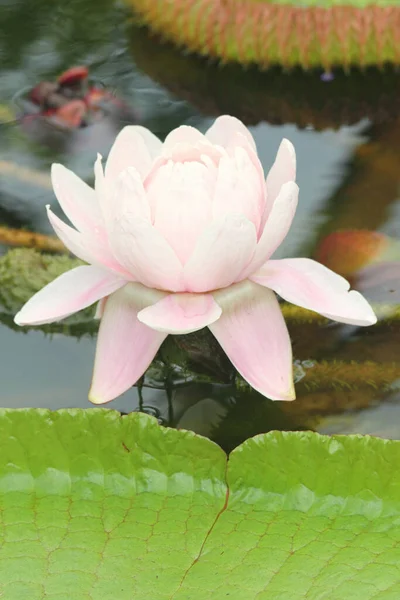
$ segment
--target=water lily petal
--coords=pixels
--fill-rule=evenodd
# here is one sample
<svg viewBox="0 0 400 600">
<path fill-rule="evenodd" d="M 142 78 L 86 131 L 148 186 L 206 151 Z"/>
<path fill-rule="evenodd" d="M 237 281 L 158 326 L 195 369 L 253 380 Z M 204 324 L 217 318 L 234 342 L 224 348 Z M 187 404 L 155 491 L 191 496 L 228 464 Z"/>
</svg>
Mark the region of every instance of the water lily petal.
<svg viewBox="0 0 400 600">
<path fill-rule="evenodd" d="M 163 146 L 163 154 L 166 153 L 168 154 L 173 147 L 177 144 L 187 144 L 191 146 L 195 145 L 200 142 L 205 143 L 207 142 L 204 135 L 200 131 L 193 127 L 189 126 L 183 125 L 171 131 L 166 137 Z"/>
<path fill-rule="evenodd" d="M 184 142 L 179 142 L 164 149 L 162 154 L 156 158 L 148 175 L 145 181 L 145 187 L 146 191 L 154 189 L 154 182 L 158 177 L 158 173 L 161 168 L 169 164 L 170 169 L 173 162 L 178 163 L 197 162 L 205 164 L 209 171 L 208 177 L 215 182 L 216 178 L 217 168 L 221 156 L 227 156 L 226 151 L 222 147 L 213 146 L 204 136 L 203 141 L 196 142 L 195 145 Z M 155 197 L 149 200 L 151 206 L 155 206 L 157 198 Z"/>
<path fill-rule="evenodd" d="M 249 281 L 245 281 L 234 285 L 224 290 L 213 293 L 215 299 L 222 309 L 222 315 L 217 321 L 208 326 L 237 370 L 249 384 L 266 397 L 276 400 L 292 400 L 295 396 L 293 384 L 292 352 L 289 335 L 275 293 Z"/>
<path fill-rule="evenodd" d="M 171 161 L 166 165 L 161 167 L 147 187 L 149 202 L 152 208 L 154 225 L 162 234 L 183 264 L 193 251 L 199 236 L 204 229 L 212 221 L 211 202 L 215 182 L 213 178 L 214 172 L 210 171 L 204 164 L 197 162 L 175 163 Z"/>
<path fill-rule="evenodd" d="M 102 162 L 102 156 L 98 152 L 94 167 L 95 179 L 95 183 L 94 188 L 103 217 L 106 224 L 109 217 L 112 213 L 112 209 L 109 190 L 111 190 L 110 182 L 106 182 Z"/>
<path fill-rule="evenodd" d="M 88 263 L 106 267 L 115 271 L 131 279 L 130 275 L 114 258 L 109 249 L 108 244 L 103 242 L 97 238 L 82 234 L 66 224 L 54 214 L 48 205 L 47 210 L 48 218 L 56 234 L 64 244 L 74 255 Z"/>
<path fill-rule="evenodd" d="M 211 143 L 222 146 L 226 148 L 235 144 L 234 140 L 237 133 L 239 133 L 245 136 L 253 150 L 256 151 L 256 145 L 253 136 L 244 124 L 240 120 L 235 117 L 227 115 L 224 115 L 217 118 L 212 126 L 208 130 L 205 135 L 206 137 Z"/>
<path fill-rule="evenodd" d="M 148 129 L 142 126 L 137 125 L 132 126 L 137 133 L 141 135 L 146 145 L 150 155 L 151 159 L 154 160 L 161 154 L 163 144 L 159 138 Z"/>
<path fill-rule="evenodd" d="M 213 146 L 204 136 L 203 141 L 197 142 L 194 146 L 187 143 L 178 143 L 166 150 L 163 156 L 164 161 L 171 159 L 176 162 L 195 161 L 202 161 L 204 156 L 208 158 L 208 162 L 216 166 L 217 166 L 221 156 L 225 156 L 226 154 L 225 150 L 221 147 Z"/>
<path fill-rule="evenodd" d="M 125 126 L 118 135 L 110 151 L 105 168 L 105 175 L 107 179 L 115 179 L 121 172 L 129 167 L 134 167 L 140 174 L 143 180 L 150 170 L 153 160 L 145 139 L 138 130 L 136 126 Z"/>
<path fill-rule="evenodd" d="M 92 266 L 80 266 L 59 276 L 32 297 L 16 315 L 15 322 L 19 325 L 39 325 L 60 320 L 91 305 L 100 299 L 114 292 L 126 284 L 125 280 L 104 269 Z"/>
<path fill-rule="evenodd" d="M 258 175 L 259 183 L 259 188 L 261 192 L 261 196 L 258 201 L 260 215 L 258 219 L 259 224 L 258 231 L 258 238 L 261 234 L 265 223 L 264 217 L 267 200 L 267 191 L 264 171 L 256 150 L 246 137 L 240 133 L 236 133 L 233 139 L 233 147 L 227 149 L 227 155 L 232 156 L 237 155 L 238 149 L 244 149 L 246 153 L 253 165 L 255 171 Z"/>
<path fill-rule="evenodd" d="M 117 178 L 113 186 L 112 211 L 111 222 L 116 219 L 126 216 L 130 219 L 143 218 L 150 221 L 151 217 L 150 208 L 140 175 L 136 169 L 130 167 L 121 173 Z"/>
<path fill-rule="evenodd" d="M 95 179 L 95 191 L 107 230 L 110 230 L 110 225 L 115 217 L 115 205 L 116 195 L 121 177 L 125 171 L 122 171 L 113 179 L 104 175 L 102 163 L 102 156 L 98 154 L 94 165 Z M 132 167 L 128 167 L 126 170 L 134 171 L 140 179 L 141 178 L 139 173 Z"/>
<path fill-rule="evenodd" d="M 53 188 L 58 201 L 63 211 L 68 218 L 77 229 L 82 232 L 92 232 L 97 229 L 99 233 L 104 234 L 104 225 L 101 211 L 97 199 L 95 191 L 71 171 L 60 164 L 53 164 L 51 170 L 51 176 Z"/>
<path fill-rule="evenodd" d="M 350 285 L 345 279 L 314 260 L 303 258 L 292 259 L 274 260 L 268 262 L 256 273 L 251 276 L 252 280 L 273 290 L 286 300 L 307 309 L 315 311 L 329 318 L 340 322 L 363 326 L 367 326 L 376 323 L 376 317 L 370 305 L 358 291 L 349 291 Z"/>
<path fill-rule="evenodd" d="M 265 217 L 265 221 L 268 216 L 274 203 L 278 196 L 284 184 L 291 181 L 295 181 L 296 175 L 296 155 L 294 147 L 290 141 L 286 139 L 283 139 L 278 150 L 276 158 L 266 178 L 267 196 L 267 203 Z"/>
<path fill-rule="evenodd" d="M 97 240 L 81 233 L 71 227 L 65 223 L 56 215 L 52 211 L 49 206 L 46 206 L 49 220 L 56 234 L 68 249 L 77 257 L 89 263 L 93 263 L 102 262 L 103 245 L 99 244 Z M 105 262 L 109 257 L 107 251 L 105 254 Z"/>
<path fill-rule="evenodd" d="M 153 227 L 147 219 L 133 218 L 129 215 L 124 215 L 114 222 L 113 229 L 110 233 L 110 245 L 119 263 L 139 281 L 150 288 L 157 288 L 170 291 L 184 291 L 183 278 L 183 268 L 174 251 L 159 231 Z"/>
<path fill-rule="evenodd" d="M 94 315 L 94 319 L 99 320 L 102 318 L 104 312 L 105 304 L 108 298 L 108 296 L 107 296 L 103 298 L 97 303 L 96 310 Z"/>
<path fill-rule="evenodd" d="M 273 206 L 251 262 L 241 275 L 242 278 L 246 278 L 257 270 L 269 259 L 285 238 L 290 228 L 297 208 L 299 188 L 295 182 L 288 182 L 282 186 L 281 190 Z"/>
<path fill-rule="evenodd" d="M 193 253 L 185 265 L 184 270 L 186 289 L 192 292 L 205 292 L 227 286 L 237 280 L 239 274 L 251 260 L 256 246 L 256 233 L 254 225 L 242 215 L 226 215 L 225 217 L 215 221 L 205 229 L 198 240 Z"/>
<path fill-rule="evenodd" d="M 138 318 L 141 322 L 155 330 L 171 334 L 184 334 L 193 332 L 201 329 L 215 322 L 221 316 L 221 309 L 210 294 L 195 294 L 186 293 L 182 294 L 175 294 L 167 296 L 155 304 L 144 309 L 138 313 Z"/>
<path fill-rule="evenodd" d="M 236 147 L 231 156 L 224 156 L 220 159 L 217 174 L 213 205 L 213 217 L 216 219 L 230 213 L 242 214 L 249 220 L 254 223 L 257 233 L 259 228 L 265 201 L 265 187 L 261 165 L 257 168 L 254 157 L 242 147 Z"/>
<path fill-rule="evenodd" d="M 111 295 L 106 301 L 99 330 L 92 384 L 89 396 L 90 401 L 96 404 L 101 404 L 109 401 L 126 391 L 141 377 L 151 363 L 166 335 L 150 328 L 138 321 L 137 316 L 138 311 L 152 303 L 156 302 L 164 295 L 159 292 L 145 288 L 139 284 L 129 284 L 122 289 Z"/>
</svg>

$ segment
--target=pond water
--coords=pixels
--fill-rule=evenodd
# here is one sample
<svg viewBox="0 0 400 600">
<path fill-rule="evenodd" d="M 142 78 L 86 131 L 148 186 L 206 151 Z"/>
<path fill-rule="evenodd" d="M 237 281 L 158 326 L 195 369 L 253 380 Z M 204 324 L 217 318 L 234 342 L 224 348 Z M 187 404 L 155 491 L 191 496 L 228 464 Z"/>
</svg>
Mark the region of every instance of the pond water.
<svg viewBox="0 0 400 600">
<path fill-rule="evenodd" d="M 345 73 L 337 72 L 333 81 L 325 83 L 317 72 L 284 74 L 277 69 L 264 73 L 232 67 L 223 69 L 196 58 L 183 56 L 136 27 L 126 9 L 107 0 L 72 0 L 67 4 L 58 0 L 19 0 L 3 4 L 0 37 L 0 224 L 50 234 L 44 206 L 49 202 L 60 215 L 48 181 L 51 162 L 61 162 L 92 184 L 93 164 L 97 151 L 106 155 L 119 128 L 135 119 L 161 137 L 180 124 L 191 124 L 205 131 L 217 114 L 230 113 L 242 118 L 252 129 L 265 170 L 271 165 L 282 136 L 290 138 L 297 150 L 300 203 L 294 225 L 278 256 L 315 256 L 326 235 L 344 229 L 363 229 L 391 236 L 394 261 L 397 257 L 396 238 L 400 238 L 400 120 L 397 115 L 400 92 L 399 76 L 390 70 Z M 144 388 L 140 406 L 167 424 L 191 429 L 210 436 L 228 450 L 250 435 L 273 429 L 310 428 L 325 433 L 367 433 L 400 439 L 400 355 L 399 322 L 394 301 L 400 287 L 396 269 L 390 279 L 364 292 L 387 309 L 376 327 L 366 330 L 330 324 L 289 323 L 296 363 L 297 399 L 294 403 L 273 403 L 248 392 L 238 393 L 225 384 L 197 379 Z M 1 364 L 1 407 L 90 407 L 87 397 L 93 363 L 95 339 L 88 334 L 78 340 L 71 336 L 13 329 L 0 325 Z M 94 81 L 128 104 L 131 114 L 108 114 L 86 127 L 68 131 L 55 128 L 43 118 L 22 119 L 27 91 L 41 81 L 54 81 L 66 68 L 84 63 Z M 128 413 L 140 405 L 136 387 L 107 406 Z"/>
</svg>

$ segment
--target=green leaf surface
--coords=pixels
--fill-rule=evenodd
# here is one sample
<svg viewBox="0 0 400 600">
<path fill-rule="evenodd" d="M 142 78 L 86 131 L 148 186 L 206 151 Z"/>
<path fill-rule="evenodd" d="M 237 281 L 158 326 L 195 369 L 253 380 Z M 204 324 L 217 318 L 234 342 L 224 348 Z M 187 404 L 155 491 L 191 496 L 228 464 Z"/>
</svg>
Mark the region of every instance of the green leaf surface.
<svg viewBox="0 0 400 600">
<path fill-rule="evenodd" d="M 137 413 L 124 417 L 110 410 L 4 410 L 0 410 L 0 599 L 5 600 L 214 600 L 301 600 L 398 600 L 400 596 L 400 443 L 359 436 L 330 438 L 311 433 L 273 432 L 250 439 L 231 453 L 229 460 L 217 445 L 192 433 L 160 427 L 153 418 Z"/>
<path fill-rule="evenodd" d="M 264 70 L 279 64 L 285 71 L 297 66 L 307 70 L 311 68 L 322 68 L 327 71 L 333 67 L 372 66 L 379 68 L 387 63 L 399 65 L 397 49 L 399 41 L 398 32 L 399 0 L 233 0 L 224 2 L 168 0 L 125 0 L 134 12 L 136 22 L 147 26 L 157 35 L 190 53 L 194 53 L 219 61 L 224 65 L 230 62 L 246 65 L 257 65 Z"/>
</svg>

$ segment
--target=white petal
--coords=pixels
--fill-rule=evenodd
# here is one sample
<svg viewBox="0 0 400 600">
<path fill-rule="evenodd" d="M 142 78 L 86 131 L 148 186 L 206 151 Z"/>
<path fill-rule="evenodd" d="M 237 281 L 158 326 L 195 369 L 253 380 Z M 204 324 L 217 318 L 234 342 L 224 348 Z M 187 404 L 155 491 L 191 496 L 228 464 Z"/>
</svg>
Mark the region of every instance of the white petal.
<svg viewBox="0 0 400 600">
<path fill-rule="evenodd" d="M 178 258 L 161 233 L 154 228 L 149 221 L 125 215 L 114 222 L 113 230 L 110 234 L 110 245 L 119 263 L 128 271 L 134 275 L 135 279 L 148 287 L 172 291 L 183 291 L 183 268 Z"/>
<path fill-rule="evenodd" d="M 246 150 L 241 147 L 236 147 L 232 156 L 225 156 L 220 159 L 214 195 L 213 208 L 213 217 L 216 219 L 230 213 L 242 214 L 253 223 L 258 232 L 264 208 L 265 192 L 261 164 L 258 169 L 253 159 Z"/>
<path fill-rule="evenodd" d="M 165 297 L 155 304 L 144 309 L 138 313 L 138 318 L 141 322 L 155 330 L 164 332 L 170 334 L 184 334 L 193 332 L 201 329 L 215 322 L 221 316 L 221 309 L 210 294 L 185 294 L 172 294 Z"/>
<path fill-rule="evenodd" d="M 99 301 L 96 307 L 96 310 L 94 315 L 94 319 L 99 320 L 102 318 L 104 311 L 105 305 L 107 298 L 107 296 L 106 296 Z"/>
<path fill-rule="evenodd" d="M 252 258 L 256 244 L 256 233 L 254 225 L 244 217 L 240 215 L 226 215 L 225 217 L 214 222 L 208 226 L 198 240 L 194 251 L 184 267 L 184 273 L 187 290 L 193 292 L 205 292 L 227 286 L 236 281 L 239 275 Z"/>
<path fill-rule="evenodd" d="M 110 218 L 111 222 L 124 216 L 130 219 L 141 218 L 146 219 L 150 222 L 151 216 L 150 209 L 142 181 L 138 172 L 133 168 L 128 168 L 119 175 L 113 186 L 112 215 Z"/>
<path fill-rule="evenodd" d="M 107 179 L 115 179 L 124 170 L 130 167 L 134 167 L 140 174 L 143 180 L 150 170 L 153 160 L 146 142 L 142 134 L 137 130 L 136 126 L 125 126 L 118 135 L 110 151 L 107 161 L 105 171 L 105 175 Z"/>
<path fill-rule="evenodd" d="M 71 171 L 60 164 L 53 164 L 51 170 L 51 175 L 53 188 L 58 201 L 63 211 L 75 227 L 82 232 L 89 232 L 93 233 L 101 228 L 104 233 L 104 226 L 101 211 L 97 200 L 95 191 Z"/>
<path fill-rule="evenodd" d="M 263 395 L 274 400 L 291 400 L 295 397 L 293 384 L 292 353 L 289 335 L 277 300 L 273 292 L 251 282 L 245 281 L 214 293 L 213 296 L 222 309 L 222 316 L 209 327 L 235 367 L 248 383 Z"/>
<path fill-rule="evenodd" d="M 217 118 L 214 123 L 205 134 L 207 139 L 212 143 L 226 148 L 237 144 L 233 141 L 238 133 L 245 137 L 254 151 L 257 152 L 255 141 L 252 135 L 248 129 L 240 120 L 235 117 L 227 115 L 224 115 Z"/>
<path fill-rule="evenodd" d="M 329 318 L 340 322 L 364 326 L 375 324 L 377 319 L 371 307 L 362 295 L 358 292 L 349 290 L 350 284 L 343 278 L 319 263 L 310 259 L 298 258 L 269 261 L 256 273 L 250 277 L 253 281 L 272 289 L 287 301 L 319 313 Z"/>
<path fill-rule="evenodd" d="M 246 278 L 257 270 L 269 259 L 285 238 L 290 228 L 297 208 L 299 188 L 295 182 L 288 182 L 282 186 L 281 191 L 273 206 L 263 232 L 259 240 L 251 263 L 246 267 L 241 275 L 242 278 Z"/>
<path fill-rule="evenodd" d="M 137 133 L 141 135 L 146 145 L 151 158 L 154 161 L 160 154 L 162 150 L 163 145 L 160 139 L 148 129 L 142 126 L 134 125 L 133 127 Z"/>
<path fill-rule="evenodd" d="M 49 220 L 57 235 L 65 245 L 74 255 L 88 263 L 108 268 L 113 270 L 128 278 L 132 278 L 128 272 L 117 262 L 109 250 L 108 245 L 97 238 L 82 234 L 66 224 L 53 213 L 49 207 L 47 207 L 47 212 Z"/>
<path fill-rule="evenodd" d="M 169 133 L 165 139 L 163 146 L 163 153 L 168 153 L 175 145 L 179 144 L 183 144 L 187 145 L 194 146 L 200 142 L 205 144 L 207 141 L 204 135 L 194 127 L 188 126 L 183 125 L 173 130 Z"/>
<path fill-rule="evenodd" d="M 125 285 L 127 281 L 110 272 L 93 266 L 80 266 L 61 275 L 33 296 L 16 315 L 15 322 L 19 325 L 39 325 L 60 320 L 91 305 Z"/>
<path fill-rule="evenodd" d="M 159 292 L 147 289 L 139 284 L 129 284 L 121 290 L 111 295 L 106 301 L 99 330 L 92 384 L 89 396 L 90 401 L 96 404 L 101 404 L 109 401 L 126 391 L 142 376 L 151 363 L 166 335 L 149 328 L 137 320 L 137 312 L 150 304 L 158 301 L 163 295 Z"/>
<path fill-rule="evenodd" d="M 276 158 L 266 178 L 267 196 L 267 204 L 266 208 L 267 214 L 264 216 L 267 218 L 271 210 L 273 205 L 279 194 L 283 185 L 291 181 L 295 181 L 296 175 L 296 156 L 294 147 L 290 141 L 286 139 L 283 139 L 278 150 Z"/>
<path fill-rule="evenodd" d="M 171 162 L 161 167 L 152 179 L 147 188 L 149 202 L 152 207 L 154 225 L 162 234 L 179 258 L 183 265 L 192 252 L 199 236 L 204 229 L 212 221 L 211 202 L 213 188 L 215 183 L 213 178 L 214 172 L 210 172 L 204 164 L 197 162 L 175 163 Z"/>
</svg>

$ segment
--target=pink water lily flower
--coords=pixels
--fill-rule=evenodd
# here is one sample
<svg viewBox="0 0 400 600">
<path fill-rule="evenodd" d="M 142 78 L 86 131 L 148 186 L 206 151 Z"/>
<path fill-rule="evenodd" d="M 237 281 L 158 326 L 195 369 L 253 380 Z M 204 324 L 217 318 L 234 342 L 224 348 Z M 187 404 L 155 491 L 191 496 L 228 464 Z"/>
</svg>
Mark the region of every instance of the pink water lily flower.
<svg viewBox="0 0 400 600">
<path fill-rule="evenodd" d="M 48 323 L 62 319 L 98 301 L 98 314 L 101 318 L 90 398 L 97 405 L 111 400 L 131 387 L 147 369 L 167 334 L 186 334 L 208 326 L 240 374 L 257 390 L 273 400 L 294 400 L 291 343 L 275 292 L 286 300 L 340 322 L 368 326 L 377 322 L 374 312 L 360 293 L 350 290 L 346 280 L 315 261 L 305 258 L 271 260 L 272 255 L 284 239 L 292 223 L 298 199 L 298 187 L 295 182 L 295 151 L 290 141 L 282 140 L 276 159 L 265 180 L 253 137 L 241 121 L 229 116 L 221 116 L 204 135 L 192 127 L 182 126 L 171 132 L 163 143 L 148 130 L 139 126 L 125 127 L 114 142 L 103 173 L 101 157 L 95 163 L 95 190 L 58 163 L 52 166 L 52 179 L 55 193 L 63 210 L 75 228 L 64 223 L 48 208 L 48 215 L 55 232 L 73 254 L 88 263 L 63 274 L 30 299 L 14 319 L 19 325 Z"/>
</svg>

